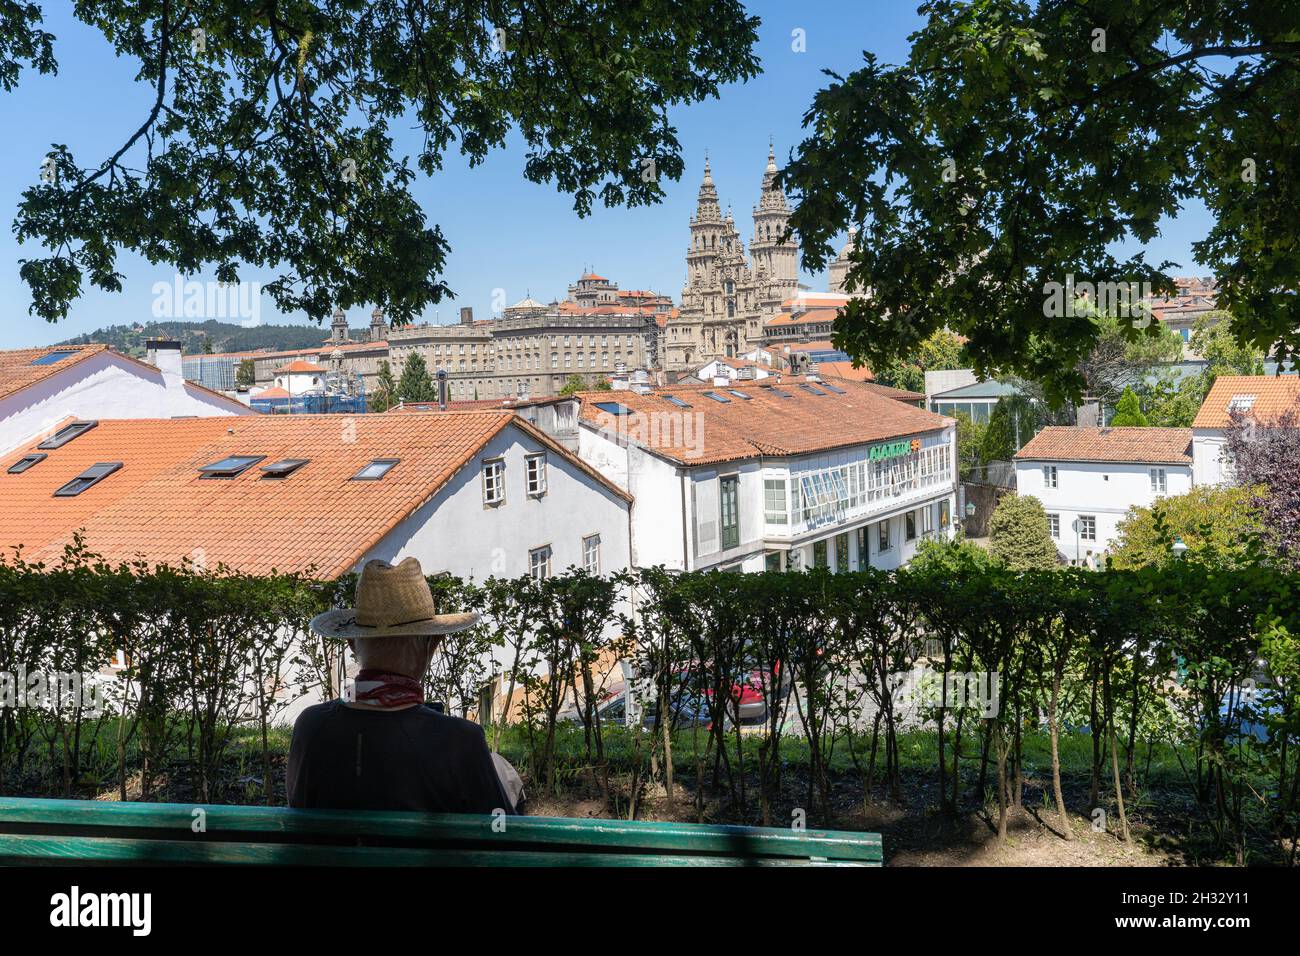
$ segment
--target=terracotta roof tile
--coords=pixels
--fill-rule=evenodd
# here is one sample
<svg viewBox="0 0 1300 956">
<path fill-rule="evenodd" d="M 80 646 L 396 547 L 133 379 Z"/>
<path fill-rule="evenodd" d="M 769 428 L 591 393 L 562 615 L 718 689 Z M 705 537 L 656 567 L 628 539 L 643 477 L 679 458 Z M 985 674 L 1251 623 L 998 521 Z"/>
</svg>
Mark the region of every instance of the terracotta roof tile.
<svg viewBox="0 0 1300 956">
<path fill-rule="evenodd" d="M 363 554 L 435 492 L 505 426 L 523 424 L 507 411 L 435 414 L 416 416 L 356 415 L 253 416 L 240 418 L 106 420 L 24 472 L 10 476 L 6 468 L 31 448 L 20 448 L 0 459 L 0 547 L 7 559 L 20 544 L 26 560 L 54 561 L 77 529 L 84 529 L 88 547 L 114 562 L 142 557 L 151 563 L 174 563 L 200 555 L 208 568 L 223 564 L 241 572 L 298 571 L 329 579 L 350 569 Z M 283 480 L 263 480 L 257 465 L 232 479 L 201 479 L 198 468 L 234 454 L 265 455 L 264 465 L 282 458 L 307 458 L 310 462 Z M 97 462 L 122 462 L 124 467 L 75 497 L 53 497 L 53 491 Z M 385 456 L 402 459 L 382 480 L 350 481 L 367 462 Z"/>
<path fill-rule="evenodd" d="M 1133 427 L 1100 428 L 1095 427 L 1047 426 L 1013 457 L 1018 460 L 1069 461 L 1188 465 L 1192 464 L 1191 445 L 1192 433 L 1190 428 Z"/>
<path fill-rule="evenodd" d="M 1193 428 L 1227 428 L 1231 423 L 1229 407 L 1237 408 L 1258 422 L 1265 423 L 1273 421 L 1288 409 L 1294 409 L 1300 414 L 1300 375 L 1276 376 L 1218 376 L 1193 422 Z"/>
<path fill-rule="evenodd" d="M 108 350 L 109 346 L 102 344 L 52 346 L 35 348 L 0 351 L 0 399 L 32 385 L 91 356 Z M 57 353 L 67 353 L 65 358 L 39 364 L 32 364 Z"/>
<path fill-rule="evenodd" d="M 841 379 L 833 383 L 846 394 L 813 394 L 801 386 L 819 384 L 788 376 L 778 385 L 774 375 L 759 382 L 736 382 L 723 387 L 675 385 L 644 394 L 628 391 L 579 393 L 582 421 L 606 432 L 620 434 L 660 456 L 684 464 L 707 464 L 766 456 L 793 456 L 938 431 L 952 420 L 883 396 L 870 385 Z M 596 403 L 618 403 L 632 410 L 632 415 L 615 415 L 598 408 Z M 667 400 L 669 395 L 688 402 L 692 408 L 684 409 Z M 718 402 L 704 394 L 713 390 L 728 401 Z M 747 401 L 727 393 L 734 389 L 752 397 Z"/>
</svg>

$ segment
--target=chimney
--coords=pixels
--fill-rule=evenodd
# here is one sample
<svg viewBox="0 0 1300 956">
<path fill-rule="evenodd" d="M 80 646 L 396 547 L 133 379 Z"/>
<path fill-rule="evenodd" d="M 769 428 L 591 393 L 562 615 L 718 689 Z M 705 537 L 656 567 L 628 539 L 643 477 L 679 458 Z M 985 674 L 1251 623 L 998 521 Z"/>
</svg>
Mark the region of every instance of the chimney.
<svg viewBox="0 0 1300 956">
<path fill-rule="evenodd" d="M 716 387 L 724 387 L 730 384 L 731 379 L 727 376 L 722 374 L 713 376 L 713 385 Z"/>
<path fill-rule="evenodd" d="M 448 396 L 447 373 L 445 369 L 438 369 L 436 376 L 439 409 L 443 411 L 447 409 Z"/>
<path fill-rule="evenodd" d="M 473 316 L 472 307 L 463 307 L 459 309 L 460 320 L 460 324 L 465 325 L 473 325 Z"/>
<path fill-rule="evenodd" d="M 182 366 L 182 347 L 180 341 L 159 339 L 151 339 L 146 341 L 146 361 L 161 370 L 166 387 L 173 388 L 181 386 L 184 381 Z"/>
</svg>

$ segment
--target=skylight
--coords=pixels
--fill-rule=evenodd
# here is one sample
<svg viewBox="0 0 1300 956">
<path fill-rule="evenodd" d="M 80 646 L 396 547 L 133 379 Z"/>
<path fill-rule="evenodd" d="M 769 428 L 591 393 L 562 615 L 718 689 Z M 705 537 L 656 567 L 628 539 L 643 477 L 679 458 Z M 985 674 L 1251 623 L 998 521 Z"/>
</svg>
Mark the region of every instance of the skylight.
<svg viewBox="0 0 1300 956">
<path fill-rule="evenodd" d="M 236 477 L 255 464 L 265 459 L 264 455 L 238 455 L 227 457 L 200 468 L 201 478 L 218 478 L 227 479 Z"/>
<path fill-rule="evenodd" d="M 715 392 L 707 391 L 703 393 L 705 397 L 707 397 L 717 402 L 725 404 L 730 403 L 731 400 Z"/>
<path fill-rule="evenodd" d="M 727 393 L 735 397 L 747 401 L 752 400 L 752 396 L 746 394 L 738 390 L 728 388 Z"/>
<path fill-rule="evenodd" d="M 595 407 L 611 415 L 621 416 L 633 414 L 633 410 L 622 404 L 617 402 L 596 402 Z"/>
<path fill-rule="evenodd" d="M 304 465 L 308 463 L 308 459 L 295 459 L 289 458 L 261 466 L 262 479 L 280 479 L 288 476 Z"/>
<path fill-rule="evenodd" d="M 800 384 L 798 387 L 811 394 L 825 396 L 827 393 L 820 390 L 811 385 L 805 384 Z"/>
<path fill-rule="evenodd" d="M 779 397 L 786 398 L 792 397 L 791 393 L 775 387 L 768 386 L 767 389 L 772 393 Z"/>
<path fill-rule="evenodd" d="M 7 469 L 7 473 L 12 474 L 17 474 L 22 473 L 41 461 L 47 458 L 47 454 L 38 452 L 26 455 L 13 464 Z"/>
<path fill-rule="evenodd" d="M 667 401 L 676 406 L 682 408 L 688 408 L 692 407 L 690 404 L 677 397 L 669 395 L 663 395 L 662 397 Z"/>
<path fill-rule="evenodd" d="M 394 458 L 383 458 L 374 460 L 360 470 L 351 480 L 377 480 L 385 476 L 393 466 L 399 463 L 400 459 Z"/>
<path fill-rule="evenodd" d="M 61 428 L 48 438 L 38 444 L 37 449 L 51 450 L 63 446 L 88 431 L 96 427 L 99 422 L 95 420 L 73 422 Z"/>
<path fill-rule="evenodd" d="M 823 382 L 820 383 L 820 387 L 836 394 L 847 394 L 846 390 L 837 386 Z"/>
<path fill-rule="evenodd" d="M 30 365 L 51 365 L 57 363 L 77 354 L 77 350 L 61 350 L 47 353 L 33 360 Z"/>
<path fill-rule="evenodd" d="M 54 492 L 54 496 L 65 497 L 77 496 L 103 479 L 121 468 L 122 462 L 103 462 L 92 465 L 75 478 L 62 486 Z"/>
</svg>

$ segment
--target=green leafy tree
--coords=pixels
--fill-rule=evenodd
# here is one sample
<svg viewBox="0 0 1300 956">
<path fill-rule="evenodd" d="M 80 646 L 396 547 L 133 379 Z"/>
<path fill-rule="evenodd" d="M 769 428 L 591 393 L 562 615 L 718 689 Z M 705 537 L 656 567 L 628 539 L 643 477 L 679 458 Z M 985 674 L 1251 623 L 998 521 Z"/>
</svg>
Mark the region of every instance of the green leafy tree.
<svg viewBox="0 0 1300 956">
<path fill-rule="evenodd" d="M 255 364 L 253 359 L 242 359 L 240 362 L 236 372 L 236 386 L 251 387 L 255 384 Z"/>
<path fill-rule="evenodd" d="M 1111 551 L 1113 566 L 1122 569 L 1164 564 L 1174 559 L 1172 544 L 1179 538 L 1187 545 L 1187 558 L 1221 566 L 1240 565 L 1247 560 L 1264 529 L 1255 503 L 1256 489 L 1239 487 L 1197 486 L 1185 494 L 1161 498 L 1151 507 L 1131 509 L 1119 523 L 1114 546 Z"/>
<path fill-rule="evenodd" d="M 857 292 L 836 321 L 836 342 L 873 368 L 886 368 L 944 325 L 966 336 L 974 367 L 985 375 L 1011 372 L 1046 383 L 1051 397 L 1078 399 L 1085 387 L 1079 367 L 1098 337 L 1094 322 L 1069 308 L 1067 288 L 1093 283 L 1095 300 L 1132 305 L 1132 291 L 1172 293 L 1171 262 L 1149 264 L 1141 247 L 1193 197 L 1205 203 L 1214 223 L 1192 252 L 1216 274 L 1220 303 L 1235 315 L 1238 341 L 1291 352 L 1300 344 L 1300 261 L 1288 242 L 1277 242 L 1277 224 L 1293 222 L 1300 186 L 1286 172 L 1300 166 L 1300 139 L 1277 136 L 1276 117 L 1290 114 L 1300 83 L 1295 66 L 1300 49 L 1293 18 L 1258 16 L 1254 5 L 1212 0 L 1194 5 L 1142 0 L 1122 4 L 1026 3 L 1016 0 L 936 1 L 921 8 L 926 16 L 902 64 L 886 66 L 868 52 L 861 67 L 818 91 L 804 121 L 808 134 L 779 178 L 799 202 L 791 221 L 806 268 L 819 269 L 836 254 L 835 241 L 849 226 L 857 229 L 845 285 Z"/>
<path fill-rule="evenodd" d="M 1011 460 L 1015 453 L 1038 432 L 1040 424 L 1036 403 L 1026 395 L 1012 394 L 1001 397 L 995 405 L 990 415 L 982 442 L 981 453 L 985 462 Z"/>
<path fill-rule="evenodd" d="M 921 393 L 925 392 L 925 372 L 931 371 L 959 369 L 968 367 L 962 349 L 963 341 L 947 329 L 939 329 L 919 344 L 915 352 L 900 360 L 889 363 L 876 373 L 876 381 L 881 384 Z"/>
<path fill-rule="evenodd" d="M 1189 342 L 1191 351 L 1206 361 L 1206 367 L 1197 373 L 1180 377 L 1170 369 L 1157 373 L 1155 382 L 1141 387 L 1150 424 L 1171 427 L 1189 427 L 1218 375 L 1265 375 L 1265 353 L 1260 349 L 1239 343 L 1230 316 L 1221 310 L 1203 314 L 1196 319 Z"/>
<path fill-rule="evenodd" d="M 956 432 L 959 472 L 962 480 L 969 480 L 983 463 L 983 445 L 988 423 L 975 423 L 966 411 L 956 411 L 953 416 L 957 423 Z"/>
<path fill-rule="evenodd" d="M 1114 427 L 1130 427 L 1134 426 L 1147 427 L 1150 423 L 1142 411 L 1138 397 L 1131 389 L 1126 389 L 1117 404 L 1115 413 L 1110 423 Z"/>
<path fill-rule="evenodd" d="M 405 361 L 396 392 L 398 398 L 405 402 L 431 402 L 437 400 L 437 391 L 423 358 L 418 352 L 413 352 Z"/>
<path fill-rule="evenodd" d="M 1013 570 L 1048 569 L 1055 568 L 1058 563 L 1058 551 L 1051 537 L 1047 516 L 1040 501 L 1035 497 L 1008 494 L 1002 497 L 989 520 L 989 548 L 992 554 Z"/>
<path fill-rule="evenodd" d="M 394 378 L 389 361 L 383 360 L 377 375 L 374 389 L 368 399 L 369 410 L 377 412 L 384 412 L 396 404 L 399 391 L 398 385 Z"/>
<path fill-rule="evenodd" d="M 582 376 L 575 374 L 571 374 L 558 394 L 565 396 L 588 390 L 588 386 Z"/>
<path fill-rule="evenodd" d="M 514 138 L 527 147 L 523 176 L 573 195 L 576 212 L 586 216 L 595 204 L 634 206 L 661 201 L 664 181 L 680 179 L 684 166 L 670 108 L 715 97 L 725 85 L 757 75 L 757 18 L 748 16 L 739 0 L 645 0 L 634 7 L 567 0 L 348 2 L 139 4 L 119 1 L 75 6 L 74 14 L 102 37 L 143 86 L 149 106 L 105 155 L 86 160 L 75 145 L 52 144 L 41 180 L 23 191 L 13 228 L 19 243 L 46 253 L 23 262 L 19 273 L 33 294 L 30 312 L 51 321 L 62 319 L 87 286 L 120 292 L 117 254 L 125 249 L 186 271 L 211 267 L 220 281 L 234 281 L 250 266 L 279 272 L 264 288 L 282 312 L 302 311 L 319 322 L 334 308 L 374 302 L 398 325 L 450 292 L 441 277 L 450 245 L 412 196 L 416 170 L 433 177 L 445 164 L 453 142 L 472 167 Z M 43 28 L 43 6 L 33 3 L 0 3 L 0 91 L 13 90 L 25 70 L 57 74 L 53 34 Z M 392 126 L 415 126 L 415 155 L 407 155 L 393 143 Z"/>
</svg>

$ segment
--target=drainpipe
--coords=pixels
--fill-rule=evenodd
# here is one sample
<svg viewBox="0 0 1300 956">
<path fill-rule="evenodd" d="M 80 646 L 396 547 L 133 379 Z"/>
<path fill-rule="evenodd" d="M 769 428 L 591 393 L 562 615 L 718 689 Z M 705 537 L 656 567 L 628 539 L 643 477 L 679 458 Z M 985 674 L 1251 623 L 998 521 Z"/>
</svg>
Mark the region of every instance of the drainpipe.
<svg viewBox="0 0 1300 956">
<path fill-rule="evenodd" d="M 690 566 L 688 544 L 688 534 L 686 497 L 686 476 L 684 472 L 679 477 L 681 501 L 682 529 L 683 561 L 683 570 L 690 570 Z"/>
</svg>

